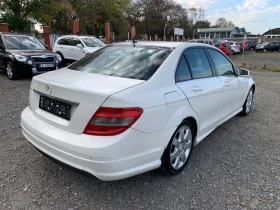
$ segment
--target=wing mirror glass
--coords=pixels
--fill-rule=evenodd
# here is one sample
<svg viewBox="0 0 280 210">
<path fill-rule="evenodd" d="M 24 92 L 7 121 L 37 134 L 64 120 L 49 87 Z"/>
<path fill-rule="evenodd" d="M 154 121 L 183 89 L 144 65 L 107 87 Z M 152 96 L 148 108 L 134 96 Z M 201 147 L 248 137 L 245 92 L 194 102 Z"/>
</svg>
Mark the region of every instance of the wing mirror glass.
<svg viewBox="0 0 280 210">
<path fill-rule="evenodd" d="M 76 47 L 82 49 L 84 47 L 80 44 L 77 44 Z"/>
<path fill-rule="evenodd" d="M 250 72 L 247 70 L 243 68 L 239 68 L 239 76 L 244 77 L 250 77 Z"/>
</svg>

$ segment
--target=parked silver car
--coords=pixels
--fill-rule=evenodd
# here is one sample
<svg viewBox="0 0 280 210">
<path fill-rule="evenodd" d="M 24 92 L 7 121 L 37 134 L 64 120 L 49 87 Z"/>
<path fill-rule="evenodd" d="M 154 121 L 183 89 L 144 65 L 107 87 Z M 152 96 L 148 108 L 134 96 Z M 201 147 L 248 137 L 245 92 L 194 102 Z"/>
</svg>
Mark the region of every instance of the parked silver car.
<svg viewBox="0 0 280 210">
<path fill-rule="evenodd" d="M 231 49 L 230 52 L 231 55 L 236 54 L 237 54 L 241 53 L 240 46 L 237 42 L 228 42 L 230 46 Z"/>
</svg>

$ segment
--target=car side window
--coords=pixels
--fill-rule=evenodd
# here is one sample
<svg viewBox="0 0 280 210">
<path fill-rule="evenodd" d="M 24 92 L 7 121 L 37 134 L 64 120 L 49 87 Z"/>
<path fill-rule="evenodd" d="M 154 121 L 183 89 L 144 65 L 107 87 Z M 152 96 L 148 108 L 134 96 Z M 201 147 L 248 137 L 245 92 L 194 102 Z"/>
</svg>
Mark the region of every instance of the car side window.
<svg viewBox="0 0 280 210">
<path fill-rule="evenodd" d="M 211 67 L 208 60 L 206 55 L 203 49 L 199 48 L 200 49 L 187 49 L 184 53 L 185 56 L 189 65 L 190 69 L 193 79 L 197 79 L 201 78 L 212 77 L 213 75 L 213 71 L 212 73 Z"/>
<path fill-rule="evenodd" d="M 207 49 L 207 50 L 211 57 L 215 65 L 219 76 L 228 76 L 235 75 L 234 73 L 233 66 L 229 60 L 223 55 L 219 52 L 215 50 L 209 49 Z"/>
<path fill-rule="evenodd" d="M 77 44 L 81 44 L 83 46 L 82 42 L 77 38 L 72 38 L 72 46 L 76 46 Z"/>
<path fill-rule="evenodd" d="M 178 64 L 175 76 L 175 80 L 176 82 L 180 82 L 190 80 L 192 79 L 188 65 L 184 56 L 182 55 L 180 59 L 179 64 Z"/>
<path fill-rule="evenodd" d="M 66 45 L 70 46 L 71 44 L 71 39 L 67 38 L 64 38 L 58 41 L 58 45 Z"/>
</svg>

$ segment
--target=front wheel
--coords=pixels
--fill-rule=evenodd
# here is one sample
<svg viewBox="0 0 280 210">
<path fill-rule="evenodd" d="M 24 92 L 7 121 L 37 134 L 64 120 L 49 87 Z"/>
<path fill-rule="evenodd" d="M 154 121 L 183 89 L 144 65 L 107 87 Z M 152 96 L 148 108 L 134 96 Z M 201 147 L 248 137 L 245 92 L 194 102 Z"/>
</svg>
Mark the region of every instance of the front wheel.
<svg viewBox="0 0 280 210">
<path fill-rule="evenodd" d="M 243 105 L 243 110 L 238 114 L 242 116 L 246 116 L 250 113 L 252 106 L 253 100 L 253 96 L 254 92 L 252 86 L 251 89 L 249 91 L 245 101 Z"/>
<path fill-rule="evenodd" d="M 232 50 L 230 50 L 230 55 L 233 55 L 234 53 L 234 51 Z"/>
<path fill-rule="evenodd" d="M 8 61 L 5 68 L 6 72 L 6 73 L 9 79 L 11 80 L 15 80 L 20 78 L 19 72 L 15 69 L 13 64 L 10 60 L 9 63 Z"/>
<path fill-rule="evenodd" d="M 188 161 L 192 151 L 194 138 L 194 130 L 192 125 L 188 120 L 184 120 L 178 127 L 174 133 L 170 141 L 163 154 L 161 159 L 162 163 L 160 169 L 163 173 L 170 175 L 176 175 L 180 173 L 185 167 Z"/>
</svg>

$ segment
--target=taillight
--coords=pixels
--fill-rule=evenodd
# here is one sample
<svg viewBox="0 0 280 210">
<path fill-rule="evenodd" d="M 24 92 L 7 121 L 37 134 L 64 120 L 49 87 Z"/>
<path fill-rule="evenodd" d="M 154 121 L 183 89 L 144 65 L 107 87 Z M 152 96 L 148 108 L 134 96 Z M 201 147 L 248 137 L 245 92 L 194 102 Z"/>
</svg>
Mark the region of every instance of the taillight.
<svg viewBox="0 0 280 210">
<path fill-rule="evenodd" d="M 101 136 L 110 136 L 119 134 L 123 132 L 133 125 L 139 118 L 142 114 L 143 113 L 143 109 L 139 108 L 118 108 L 104 107 L 100 107 L 93 116 L 87 125 L 83 133 L 85 134 Z"/>
</svg>

